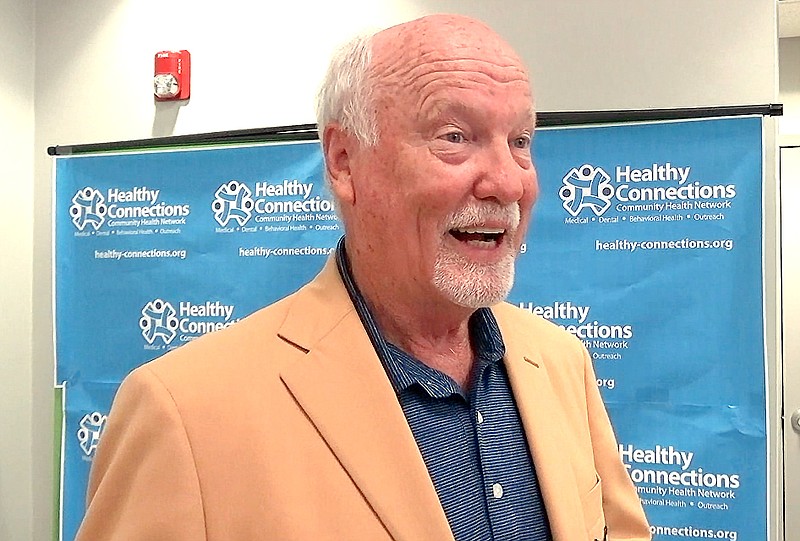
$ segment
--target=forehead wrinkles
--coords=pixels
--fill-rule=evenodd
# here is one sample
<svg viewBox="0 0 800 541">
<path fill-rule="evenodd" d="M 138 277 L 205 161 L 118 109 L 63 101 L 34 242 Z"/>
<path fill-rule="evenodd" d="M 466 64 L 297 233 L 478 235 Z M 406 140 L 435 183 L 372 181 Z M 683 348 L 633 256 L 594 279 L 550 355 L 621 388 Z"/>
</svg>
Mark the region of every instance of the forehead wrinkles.
<svg viewBox="0 0 800 541">
<path fill-rule="evenodd" d="M 415 100 L 420 108 L 435 90 L 442 88 L 483 88 L 492 93 L 492 85 L 509 86 L 521 84 L 526 96 L 530 96 L 529 82 L 527 72 L 514 57 L 499 57 L 493 61 L 478 57 L 442 58 L 439 54 L 432 53 L 413 59 L 397 57 L 392 61 L 376 62 L 373 66 L 372 74 L 375 78 L 375 88 L 380 98 L 388 99 L 393 102 L 400 96 Z"/>
<path fill-rule="evenodd" d="M 490 58 L 480 54 L 465 54 L 446 56 L 436 50 L 415 56 L 399 54 L 392 58 L 381 58 L 374 60 L 372 73 L 380 80 L 400 82 L 408 82 L 428 73 L 455 71 L 482 73 L 498 82 L 503 83 L 521 79 L 527 80 L 527 73 L 516 57 L 498 54 Z"/>
</svg>

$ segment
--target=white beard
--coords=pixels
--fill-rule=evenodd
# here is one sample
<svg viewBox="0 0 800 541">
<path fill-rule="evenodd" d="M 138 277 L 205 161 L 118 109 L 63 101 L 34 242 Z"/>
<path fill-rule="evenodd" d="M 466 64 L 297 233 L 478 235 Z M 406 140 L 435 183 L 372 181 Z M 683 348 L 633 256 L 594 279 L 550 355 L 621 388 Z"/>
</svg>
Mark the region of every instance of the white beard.
<svg viewBox="0 0 800 541">
<path fill-rule="evenodd" d="M 459 305 L 475 309 L 490 306 L 504 300 L 508 295 L 514 283 L 514 278 L 516 251 L 507 244 L 507 252 L 499 262 L 494 264 L 483 264 L 471 261 L 459 254 L 441 248 L 435 261 L 433 281 L 434 286 L 449 299 Z M 488 220 L 500 220 L 507 223 L 505 242 L 510 243 L 515 236 L 519 223 L 520 216 L 518 204 L 503 205 L 487 202 L 482 202 L 469 205 L 451 215 L 446 221 L 446 230 L 473 225 L 479 225 Z"/>
<path fill-rule="evenodd" d="M 502 301 L 507 297 L 513 285 L 515 257 L 513 253 L 509 253 L 498 263 L 491 265 L 483 265 L 468 260 L 457 254 L 440 252 L 435 263 L 434 284 L 436 288 L 452 301 L 459 305 L 475 309 L 483 307 L 487 307 Z"/>
</svg>

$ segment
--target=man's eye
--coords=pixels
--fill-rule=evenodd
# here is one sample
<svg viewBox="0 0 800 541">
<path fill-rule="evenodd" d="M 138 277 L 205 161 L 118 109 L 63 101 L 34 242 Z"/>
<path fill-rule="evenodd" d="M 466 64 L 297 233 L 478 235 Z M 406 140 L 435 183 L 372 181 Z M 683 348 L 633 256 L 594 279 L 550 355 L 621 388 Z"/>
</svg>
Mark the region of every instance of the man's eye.
<svg viewBox="0 0 800 541">
<path fill-rule="evenodd" d="M 530 147 L 531 141 L 530 137 L 526 135 L 527 136 L 522 136 L 518 137 L 513 140 L 513 147 L 520 149 L 526 149 Z"/>
<path fill-rule="evenodd" d="M 463 134 L 459 132 L 450 132 L 442 136 L 446 141 L 452 143 L 462 143 L 466 140 Z"/>
</svg>

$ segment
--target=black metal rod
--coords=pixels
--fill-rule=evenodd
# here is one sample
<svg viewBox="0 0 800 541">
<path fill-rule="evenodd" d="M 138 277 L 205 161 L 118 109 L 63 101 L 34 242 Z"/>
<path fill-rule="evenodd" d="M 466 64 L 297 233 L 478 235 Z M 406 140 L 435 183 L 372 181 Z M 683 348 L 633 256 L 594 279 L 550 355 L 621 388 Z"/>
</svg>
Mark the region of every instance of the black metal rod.
<svg viewBox="0 0 800 541">
<path fill-rule="evenodd" d="M 302 124 L 274 127 L 237 130 L 102 143 L 56 146 L 48 147 L 47 151 L 50 156 L 63 156 L 96 152 L 108 152 L 139 149 L 153 149 L 166 147 L 297 140 L 317 140 L 316 124 Z M 755 115 L 768 116 L 783 116 L 783 104 L 753 105 L 660 109 L 540 112 L 537 115 L 537 126 L 541 127 L 667 120 L 681 120 L 718 117 Z"/>
<path fill-rule="evenodd" d="M 763 105 L 750 105 L 685 108 L 661 109 L 621 110 L 542 112 L 537 115 L 537 127 L 576 125 L 583 124 L 612 123 L 647 121 L 676 120 L 684 120 L 702 118 L 757 115 L 766 116 L 783 116 L 783 104 L 765 104 Z"/>
<path fill-rule="evenodd" d="M 176 146 L 185 146 L 270 141 L 293 140 L 317 140 L 316 124 L 302 124 L 274 127 L 247 129 L 163 137 L 133 140 L 101 143 L 58 146 L 48 147 L 47 151 L 49 155 L 56 156 L 147 148 L 151 149 Z"/>
</svg>

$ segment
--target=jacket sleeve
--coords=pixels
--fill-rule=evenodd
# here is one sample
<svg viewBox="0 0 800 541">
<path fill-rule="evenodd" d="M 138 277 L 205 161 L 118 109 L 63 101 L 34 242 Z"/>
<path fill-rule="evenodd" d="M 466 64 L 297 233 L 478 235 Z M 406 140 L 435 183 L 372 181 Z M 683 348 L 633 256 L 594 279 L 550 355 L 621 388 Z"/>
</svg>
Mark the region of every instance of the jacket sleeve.
<svg viewBox="0 0 800 541">
<path fill-rule="evenodd" d="M 590 357 L 584 347 L 584 366 L 588 417 L 596 470 L 602 483 L 603 510 L 608 531 L 608 541 L 636 540 L 647 541 L 651 540 L 651 533 L 637 492 L 620 458 L 616 439 L 596 382 L 596 378 Z"/>
<path fill-rule="evenodd" d="M 206 539 L 204 516 L 200 487 L 189 440 L 177 408 L 168 390 L 148 366 L 136 370 L 125 379 L 116 396 L 92 466 L 87 494 L 87 510 L 76 541 L 162 541 L 197 541 Z"/>
</svg>

